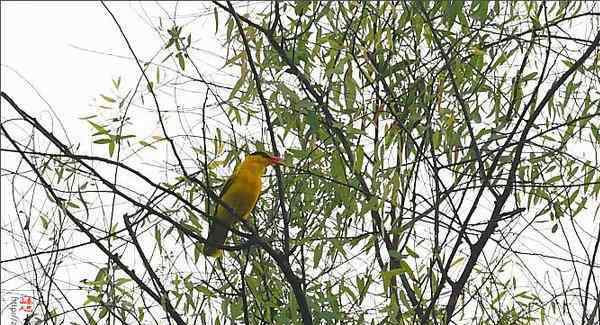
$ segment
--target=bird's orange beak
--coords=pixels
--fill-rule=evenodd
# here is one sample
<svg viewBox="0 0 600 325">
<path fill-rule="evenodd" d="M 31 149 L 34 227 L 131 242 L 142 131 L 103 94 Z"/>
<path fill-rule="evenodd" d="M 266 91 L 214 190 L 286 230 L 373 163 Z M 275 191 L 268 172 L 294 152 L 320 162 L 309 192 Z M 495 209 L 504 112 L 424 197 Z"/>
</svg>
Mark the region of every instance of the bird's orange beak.
<svg viewBox="0 0 600 325">
<path fill-rule="evenodd" d="M 282 164 L 283 160 L 283 158 L 278 156 L 272 156 L 271 155 L 270 160 L 271 165 L 278 165 Z"/>
</svg>

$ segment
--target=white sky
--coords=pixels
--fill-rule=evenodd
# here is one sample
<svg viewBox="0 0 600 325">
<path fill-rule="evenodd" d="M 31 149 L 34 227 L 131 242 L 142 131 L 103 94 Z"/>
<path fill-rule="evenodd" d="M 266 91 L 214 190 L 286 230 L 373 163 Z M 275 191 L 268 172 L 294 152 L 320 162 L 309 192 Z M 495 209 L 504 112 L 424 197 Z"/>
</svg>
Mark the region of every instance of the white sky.
<svg viewBox="0 0 600 325">
<path fill-rule="evenodd" d="M 67 127 L 69 139 L 76 142 L 82 141 L 83 151 L 89 150 L 90 129 L 80 118 L 96 111 L 92 106 L 99 93 L 105 93 L 110 90 L 111 80 L 119 75 L 136 79 L 140 71 L 132 61 L 83 51 L 72 46 L 127 56 L 123 40 L 114 23 L 99 2 L 74 3 L 20 2 L 2 2 L 1 13 L 1 88 L 28 112 L 41 118 L 42 122 L 49 122 L 51 118 L 44 118 L 49 112 L 48 108 L 31 87 L 12 70 L 16 70 L 34 86 L 52 107 L 60 119 Z M 135 3 L 109 3 L 131 39 L 134 47 L 140 53 L 153 53 L 159 45 L 159 40 L 146 24 L 136 14 Z M 8 193 L 9 184 L 5 181 L 1 186 L 2 227 L 6 226 L 15 215 Z M 14 256 L 12 238 L 5 236 L 1 239 L 3 258 Z M 5 307 L 8 299 L 14 296 L 9 292 L 3 292 L 1 323 L 8 324 L 11 314 Z M 15 287 L 14 283 L 3 283 L 3 289 Z M 2 107 L 2 114 L 7 111 L 8 107 Z M 2 281 L 8 280 L 5 272 Z M 62 133 L 58 132 L 59 137 L 64 138 Z M 13 265 L 17 271 L 20 265 Z M 79 280 L 75 274 L 73 281 Z"/>
<path fill-rule="evenodd" d="M 113 95 L 112 80 L 122 76 L 122 88 L 133 88 L 140 76 L 139 68 L 135 63 L 115 23 L 99 2 L 65 2 L 59 3 L 37 2 L 1 2 L 1 88 L 22 108 L 35 117 L 61 139 L 67 138 L 55 121 L 60 120 L 66 128 L 67 135 L 71 143 L 81 143 L 81 153 L 106 155 L 106 146 L 92 145 L 91 128 L 81 117 L 105 113 L 96 106 L 102 103 L 99 94 Z M 155 17 L 173 14 L 175 3 L 108 2 L 108 5 L 119 21 L 140 60 L 148 60 L 165 44 L 148 20 L 154 25 L 158 24 Z M 199 50 L 192 50 L 202 64 L 199 68 L 208 80 L 222 82 L 230 78 L 225 71 L 218 71 L 224 59 L 215 53 L 222 52 L 220 44 L 216 39 L 212 11 L 206 12 L 207 2 L 178 2 L 177 12 L 193 12 L 195 16 L 178 15 L 177 23 L 190 29 L 194 37 L 194 45 Z M 67 292 L 83 278 L 93 278 L 98 269 L 87 259 L 102 258 L 90 244 L 76 250 L 68 259 L 71 265 L 62 265 L 55 281 L 66 281 L 64 287 Z M 17 292 L 13 290 L 31 290 L 30 286 L 22 284 L 22 279 L 12 278 L 13 274 L 31 270 L 30 262 L 20 261 L 3 265 L 0 322 L 5 325 L 12 317 L 7 305 L 16 296 L 30 291 Z M 154 112 L 133 106 L 131 114 L 135 116 L 135 121 L 127 131 L 138 135 L 137 140 L 161 134 Z M 3 177 L 0 185 L 2 218 L 0 223 L 4 230 L 18 225 L 10 193 L 12 189 L 8 177 Z M 4 231 L 1 239 L 2 259 L 28 254 Z M 203 101 L 204 94 L 185 94 L 186 85 L 182 85 L 177 95 L 178 104 L 196 106 Z M 158 150 L 152 155 L 145 155 L 140 168 L 156 171 L 151 165 L 165 160 L 164 151 Z M 16 155 L 2 153 L 2 167 L 13 171 Z M 60 246 L 64 246 L 85 242 L 85 238 L 66 236 Z M 176 121 L 166 124 L 173 134 L 183 132 Z M 186 124 L 186 132 L 193 130 L 195 121 L 191 118 Z M 209 13 L 211 18 L 204 20 L 195 18 L 198 13 Z M 148 174 L 156 181 L 163 181 L 167 175 Z M 4 100 L 1 112 L 4 121 L 11 109 L 4 107 Z M 70 298 L 80 305 L 85 297 L 78 291 L 78 298 Z M 172 73 L 162 71 L 166 78 L 176 78 Z M 214 122 L 212 132 L 221 122 L 208 116 Z M 137 180 L 120 178 L 120 183 Z M 151 69 L 148 74 L 153 78 L 155 70 Z M 162 20 L 166 28 L 172 23 Z M 114 110 L 106 111 L 106 115 L 114 114 Z M 16 313 L 21 320 L 25 313 Z M 237 132 L 257 132 L 250 129 Z M 31 85 L 40 93 L 39 97 Z M 170 109 L 166 104 L 162 109 Z M 103 218 L 98 213 L 94 217 Z"/>
</svg>

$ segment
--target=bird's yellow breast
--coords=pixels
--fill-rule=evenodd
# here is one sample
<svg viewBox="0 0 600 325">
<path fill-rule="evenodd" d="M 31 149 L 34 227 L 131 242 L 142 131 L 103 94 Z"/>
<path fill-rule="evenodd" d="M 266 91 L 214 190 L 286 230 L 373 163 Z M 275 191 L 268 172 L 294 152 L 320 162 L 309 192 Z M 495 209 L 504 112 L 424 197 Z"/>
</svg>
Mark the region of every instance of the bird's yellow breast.
<svg viewBox="0 0 600 325">
<path fill-rule="evenodd" d="M 247 220 L 250 215 L 250 213 L 254 207 L 260 194 L 262 185 L 260 176 L 247 173 L 238 173 L 232 181 L 231 185 L 223 195 L 221 199 L 236 213 L 237 217 L 241 217 L 243 220 Z M 220 220 L 225 221 L 229 224 L 236 223 L 238 220 L 234 217 L 220 204 L 217 210 L 217 216 Z"/>
</svg>

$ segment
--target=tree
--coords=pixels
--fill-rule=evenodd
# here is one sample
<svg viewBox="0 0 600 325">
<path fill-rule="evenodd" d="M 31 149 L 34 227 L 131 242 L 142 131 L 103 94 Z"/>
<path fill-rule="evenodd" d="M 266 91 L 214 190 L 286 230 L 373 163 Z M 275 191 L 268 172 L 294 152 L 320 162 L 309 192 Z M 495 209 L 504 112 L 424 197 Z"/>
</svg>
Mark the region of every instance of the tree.
<svg viewBox="0 0 600 325">
<path fill-rule="evenodd" d="M 600 231 L 596 221 L 600 176 L 598 172 L 600 35 L 597 3 L 452 1 L 420 2 L 274 2 L 245 5 L 215 2 L 203 12 L 192 12 L 194 19 L 211 20 L 224 42 L 223 70 L 234 77 L 218 79 L 202 73 L 202 32 L 176 19 L 154 21 L 165 46 L 149 61 L 142 60 L 110 6 L 105 5 L 141 73 L 136 85 L 114 80 L 112 95 L 100 95 L 105 107 L 84 119 L 93 131 L 93 143 L 107 149 L 103 155 L 85 155 L 33 117 L 34 108 L 24 108 L 3 91 L 3 110 L 19 117 L 2 119 L 3 155 L 21 159 L 17 167 L 2 174 L 36 188 L 26 193 L 14 191 L 15 207 L 29 253 L 4 262 L 27 259 L 33 265 L 49 265 L 36 281 L 43 308 L 33 319 L 59 323 L 62 319 L 82 323 L 142 323 L 151 317 L 156 324 L 164 317 L 177 324 L 269 323 L 524 324 L 548 322 L 592 324 L 599 319 L 598 254 Z M 221 183 L 244 153 L 257 149 L 286 154 L 286 165 L 269 176 L 251 222 L 234 230 L 223 259 L 213 260 L 200 254 Z M 68 260 L 73 243 L 60 242 L 66 234 L 81 236 L 103 257 L 94 279 L 80 284 L 88 292 L 86 302 L 60 307 L 60 285 L 54 282 L 56 265 Z M 137 113 L 154 116 L 160 135 L 150 138 L 131 132 L 142 121 Z M 36 247 L 33 235 L 53 243 L 49 248 Z M 167 152 L 161 164 L 147 165 L 161 150 Z M 17 128 L 34 130 L 33 135 L 20 135 Z M 565 251 L 544 249 L 554 244 Z"/>
</svg>

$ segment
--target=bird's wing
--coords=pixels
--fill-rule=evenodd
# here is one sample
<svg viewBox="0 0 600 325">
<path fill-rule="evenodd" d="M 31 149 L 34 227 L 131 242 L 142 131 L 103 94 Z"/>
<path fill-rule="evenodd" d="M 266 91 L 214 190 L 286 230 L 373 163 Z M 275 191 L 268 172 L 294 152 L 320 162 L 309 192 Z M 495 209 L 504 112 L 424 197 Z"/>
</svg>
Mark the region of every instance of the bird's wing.
<svg viewBox="0 0 600 325">
<path fill-rule="evenodd" d="M 218 198 L 222 200 L 226 192 L 230 189 L 232 184 L 234 183 L 239 172 L 239 167 L 241 164 L 240 162 L 234 169 L 233 173 L 232 174 L 227 180 L 223 186 Z M 217 213 L 217 211 L 220 204 L 216 204 L 215 211 L 215 216 Z"/>
<path fill-rule="evenodd" d="M 224 185 L 220 193 L 219 198 L 222 198 L 223 196 L 233 183 L 235 179 L 238 174 L 240 168 L 238 167 L 242 164 L 240 162 L 234 169 L 233 173 L 232 174 L 227 180 Z"/>
<path fill-rule="evenodd" d="M 215 246 L 215 244 L 219 245 L 223 245 L 226 241 L 227 235 L 229 228 L 229 222 L 222 219 L 220 221 L 218 215 L 220 203 L 219 205 L 218 201 L 215 207 L 214 220 L 210 223 L 209 234 L 208 232 L 207 242 L 204 247 L 204 254 L 208 256 L 217 257 L 223 254 L 223 251 Z M 222 200 L 225 194 L 234 182 L 235 174 L 236 174 L 234 170 L 234 174 L 228 178 L 223 187 L 219 195 L 219 199 Z"/>
<path fill-rule="evenodd" d="M 230 188 L 234 181 L 236 175 L 234 174 L 228 178 L 223 187 L 219 196 L 219 198 L 222 198 L 223 196 L 229 188 Z"/>
</svg>

